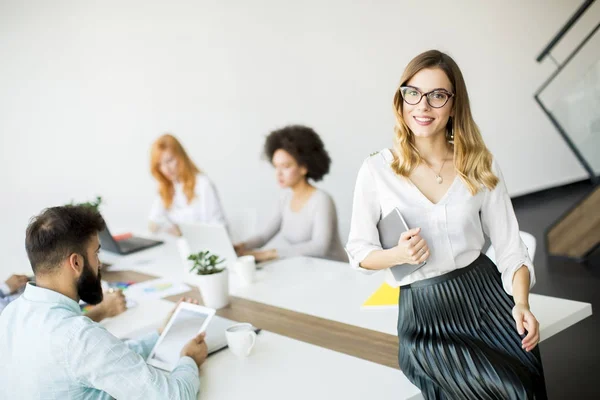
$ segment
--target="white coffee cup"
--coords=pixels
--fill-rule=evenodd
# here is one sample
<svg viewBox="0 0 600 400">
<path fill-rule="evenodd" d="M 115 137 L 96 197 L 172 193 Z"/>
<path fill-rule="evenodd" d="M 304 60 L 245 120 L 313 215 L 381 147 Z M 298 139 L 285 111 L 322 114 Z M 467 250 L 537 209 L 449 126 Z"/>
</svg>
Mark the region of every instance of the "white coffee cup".
<svg viewBox="0 0 600 400">
<path fill-rule="evenodd" d="M 256 266 L 255 257 L 251 255 L 246 255 L 238 258 L 235 265 L 235 269 L 244 284 L 252 284 L 255 280 L 256 270 Z"/>
<path fill-rule="evenodd" d="M 229 349 L 238 357 L 245 357 L 249 355 L 255 344 L 257 334 L 256 336 L 253 325 L 249 323 L 240 323 L 231 326 L 226 329 L 225 333 Z"/>
</svg>

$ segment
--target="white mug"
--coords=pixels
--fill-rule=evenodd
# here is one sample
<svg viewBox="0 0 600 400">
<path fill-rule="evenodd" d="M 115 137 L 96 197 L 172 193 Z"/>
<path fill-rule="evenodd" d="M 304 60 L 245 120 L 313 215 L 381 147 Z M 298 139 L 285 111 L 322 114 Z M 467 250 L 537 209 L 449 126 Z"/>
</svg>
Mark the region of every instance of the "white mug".
<svg viewBox="0 0 600 400">
<path fill-rule="evenodd" d="M 254 282 L 256 273 L 256 268 L 255 257 L 251 255 L 246 255 L 238 258 L 235 265 L 235 269 L 240 277 L 244 284 L 250 284 Z"/>
<path fill-rule="evenodd" d="M 233 325 L 226 329 L 225 333 L 229 349 L 238 357 L 245 357 L 249 355 L 255 344 L 257 334 L 256 336 L 253 325 L 249 323 L 239 323 L 234 325 Z"/>
</svg>

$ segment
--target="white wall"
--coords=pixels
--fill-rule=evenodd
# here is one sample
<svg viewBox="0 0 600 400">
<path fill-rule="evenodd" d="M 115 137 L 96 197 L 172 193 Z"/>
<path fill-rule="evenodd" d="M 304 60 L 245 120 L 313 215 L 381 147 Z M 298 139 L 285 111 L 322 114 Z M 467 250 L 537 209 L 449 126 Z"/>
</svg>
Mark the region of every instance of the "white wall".
<svg viewBox="0 0 600 400">
<path fill-rule="evenodd" d="M 320 186 L 332 194 L 337 204 L 342 234 L 347 235 L 355 176 L 360 163 L 369 153 L 391 145 L 393 121 L 390 102 L 406 62 L 420 52 L 434 47 L 450 53 L 460 65 L 467 81 L 475 116 L 488 145 L 501 162 L 511 194 L 519 194 L 583 178 L 585 174 L 531 97 L 553 68 L 547 62 L 539 66 L 533 59 L 577 7 L 572 1 L 431 1 L 282 1 L 268 0 L 188 1 L 139 0 L 121 1 L 45 1 L 1 0 L 0 5 L 0 170 L 2 175 L 0 215 L 0 276 L 28 269 L 23 248 L 24 230 L 29 218 L 47 206 L 91 199 L 98 193 L 105 198 L 104 216 L 118 231 L 143 226 L 155 188 L 148 169 L 148 148 L 155 137 L 167 131 L 178 135 L 197 163 L 217 183 L 227 213 L 243 207 L 257 207 L 263 216 L 278 191 L 269 165 L 259 157 L 263 140 L 268 131 L 289 123 L 307 123 L 321 134 L 333 160 L 331 173 Z"/>
</svg>

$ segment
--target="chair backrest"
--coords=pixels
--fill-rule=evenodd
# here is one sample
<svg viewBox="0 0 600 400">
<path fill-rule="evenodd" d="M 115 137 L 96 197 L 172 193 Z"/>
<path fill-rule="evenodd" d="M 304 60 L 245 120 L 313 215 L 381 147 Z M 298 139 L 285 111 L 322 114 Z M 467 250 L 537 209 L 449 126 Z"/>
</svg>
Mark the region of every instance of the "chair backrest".
<svg viewBox="0 0 600 400">
<path fill-rule="evenodd" d="M 531 234 L 520 230 L 520 236 L 524 243 L 527 248 L 529 256 L 533 263 L 536 249 L 536 241 L 535 237 Z M 494 246 L 490 246 L 485 254 L 495 263 L 496 262 L 495 257 L 495 251 L 493 247 Z"/>
</svg>

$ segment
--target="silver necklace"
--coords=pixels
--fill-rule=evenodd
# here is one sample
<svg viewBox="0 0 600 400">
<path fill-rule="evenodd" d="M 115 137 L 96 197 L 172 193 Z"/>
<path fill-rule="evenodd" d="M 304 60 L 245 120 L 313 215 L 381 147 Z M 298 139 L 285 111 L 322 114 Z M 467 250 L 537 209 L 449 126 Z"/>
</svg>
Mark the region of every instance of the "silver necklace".
<svg viewBox="0 0 600 400">
<path fill-rule="evenodd" d="M 449 151 L 448 150 L 445 158 L 440 168 L 440 170 L 436 173 L 435 171 L 425 159 L 423 159 L 425 163 L 434 173 L 436 177 L 436 181 L 438 184 L 442 184 L 443 183 L 443 179 L 440 174 L 445 164 Z"/>
</svg>

